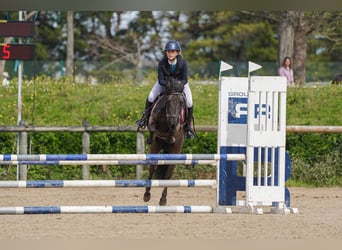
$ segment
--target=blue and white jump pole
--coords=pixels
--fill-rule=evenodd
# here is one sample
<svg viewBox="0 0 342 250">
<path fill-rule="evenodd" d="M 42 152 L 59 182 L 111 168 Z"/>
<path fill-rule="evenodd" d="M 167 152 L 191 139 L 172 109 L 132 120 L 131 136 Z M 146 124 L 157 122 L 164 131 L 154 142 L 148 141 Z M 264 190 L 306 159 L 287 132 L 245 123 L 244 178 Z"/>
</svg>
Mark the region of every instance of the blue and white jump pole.
<svg viewBox="0 0 342 250">
<path fill-rule="evenodd" d="M 0 207 L 0 214 L 67 214 L 102 213 L 100 214 L 107 213 L 213 213 L 213 206 L 26 206 L 24 207 Z"/>
</svg>

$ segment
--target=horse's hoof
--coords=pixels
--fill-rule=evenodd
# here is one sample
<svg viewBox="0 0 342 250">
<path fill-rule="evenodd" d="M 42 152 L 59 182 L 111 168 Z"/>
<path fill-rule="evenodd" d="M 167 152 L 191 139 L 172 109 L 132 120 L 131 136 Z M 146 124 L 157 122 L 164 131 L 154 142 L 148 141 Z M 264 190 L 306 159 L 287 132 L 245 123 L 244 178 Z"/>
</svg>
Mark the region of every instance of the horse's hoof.
<svg viewBox="0 0 342 250">
<path fill-rule="evenodd" d="M 143 199 L 146 203 L 147 202 L 150 200 L 151 196 L 151 194 L 149 193 L 145 193 L 143 197 Z"/>
<path fill-rule="evenodd" d="M 160 207 L 161 206 L 165 206 L 167 202 L 167 199 L 165 198 L 163 199 L 162 197 L 159 202 Z"/>
</svg>

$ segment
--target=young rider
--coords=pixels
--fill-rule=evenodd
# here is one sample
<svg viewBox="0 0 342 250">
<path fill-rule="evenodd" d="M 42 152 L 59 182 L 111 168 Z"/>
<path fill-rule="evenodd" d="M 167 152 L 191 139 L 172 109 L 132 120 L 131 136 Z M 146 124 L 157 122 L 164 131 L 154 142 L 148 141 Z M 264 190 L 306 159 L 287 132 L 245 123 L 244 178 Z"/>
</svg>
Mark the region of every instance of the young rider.
<svg viewBox="0 0 342 250">
<path fill-rule="evenodd" d="M 179 42 L 172 40 L 167 42 L 164 49 L 164 57 L 159 61 L 158 66 L 158 81 L 155 83 L 146 100 L 145 110 L 141 119 L 136 122 L 139 127 L 143 128 L 147 126 L 148 120 L 153 103 L 156 99 L 165 89 L 167 78 L 171 77 L 179 81 L 184 84 L 183 92 L 186 98 L 187 109 L 188 111 L 186 127 L 185 129 L 186 133 L 186 137 L 191 139 L 196 136 L 194 131 L 191 126 L 192 122 L 193 112 L 193 105 L 191 89 L 190 89 L 188 81 L 187 62 L 183 58 L 181 54 L 181 48 Z"/>
</svg>

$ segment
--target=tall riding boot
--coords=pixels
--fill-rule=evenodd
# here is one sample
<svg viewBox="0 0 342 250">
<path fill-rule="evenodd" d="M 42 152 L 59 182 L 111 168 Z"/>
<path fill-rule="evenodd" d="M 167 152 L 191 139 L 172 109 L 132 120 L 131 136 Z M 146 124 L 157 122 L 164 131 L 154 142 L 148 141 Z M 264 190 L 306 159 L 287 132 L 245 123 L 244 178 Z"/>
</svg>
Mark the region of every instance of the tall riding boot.
<svg viewBox="0 0 342 250">
<path fill-rule="evenodd" d="M 192 139 L 196 137 L 196 133 L 195 132 L 192 128 L 191 125 L 192 125 L 193 113 L 193 107 L 189 107 L 191 108 L 188 108 L 187 121 L 185 131 L 186 129 L 186 136 L 187 138 Z"/>
<path fill-rule="evenodd" d="M 136 123 L 140 128 L 144 128 L 148 125 L 148 121 L 152 107 L 153 103 L 148 101 L 148 99 L 146 99 L 145 108 L 144 112 L 142 114 L 142 118 L 137 121 Z"/>
</svg>

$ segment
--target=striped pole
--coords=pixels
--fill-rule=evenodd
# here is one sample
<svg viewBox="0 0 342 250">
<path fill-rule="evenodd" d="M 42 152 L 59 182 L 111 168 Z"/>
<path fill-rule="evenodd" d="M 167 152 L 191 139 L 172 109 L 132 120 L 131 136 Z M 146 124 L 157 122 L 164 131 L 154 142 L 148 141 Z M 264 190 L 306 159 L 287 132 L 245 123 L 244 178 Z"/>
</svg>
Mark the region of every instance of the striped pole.
<svg viewBox="0 0 342 250">
<path fill-rule="evenodd" d="M 31 161 L 29 160 L 8 160 L 4 161 L 0 161 L 0 165 L 175 165 L 179 164 L 184 165 L 216 165 L 218 161 L 214 160 L 53 160 L 46 161 L 44 160 Z"/>
<path fill-rule="evenodd" d="M 214 211 L 213 207 L 209 206 L 26 206 L 24 207 L 0 207 L 0 214 L 56 214 L 79 213 L 77 214 L 84 213 L 213 213 Z"/>
<path fill-rule="evenodd" d="M 215 165 L 220 160 L 233 161 L 246 159 L 244 154 L 44 154 L 22 155 L 14 155 L 4 154 L 0 156 L 0 165 L 175 165 L 179 164 L 186 165 Z"/>
<path fill-rule="evenodd" d="M 223 160 L 231 161 L 236 160 L 245 160 L 245 154 L 38 154 L 24 155 L 6 154 L 2 154 L 0 157 L 0 161 L 84 161 L 111 160 L 137 160 L 141 161 L 150 160 L 154 161 L 165 160 L 179 160 L 183 161 L 188 160 L 216 160 L 214 161 Z"/>
<path fill-rule="evenodd" d="M 0 181 L 0 188 L 71 188 L 94 187 L 209 187 L 216 188 L 216 180 L 206 180 L 201 180 L 45 180 L 23 181 Z"/>
</svg>

